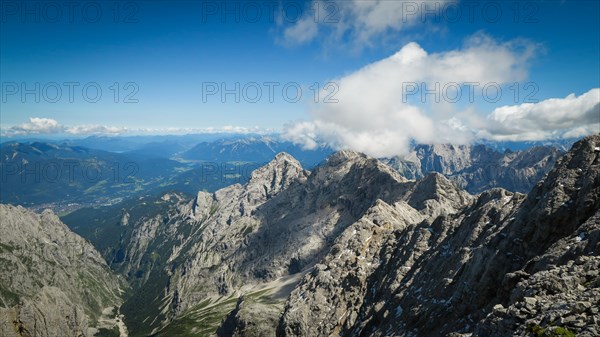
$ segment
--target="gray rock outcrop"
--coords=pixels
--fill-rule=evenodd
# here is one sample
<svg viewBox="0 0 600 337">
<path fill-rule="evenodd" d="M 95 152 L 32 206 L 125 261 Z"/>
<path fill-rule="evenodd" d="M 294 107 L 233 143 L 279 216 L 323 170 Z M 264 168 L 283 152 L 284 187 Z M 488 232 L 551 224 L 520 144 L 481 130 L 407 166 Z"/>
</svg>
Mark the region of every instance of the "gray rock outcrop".
<svg viewBox="0 0 600 337">
<path fill-rule="evenodd" d="M 90 243 L 72 232 L 49 209 L 38 215 L 21 207 L 0 204 L 0 264 L 0 336 L 36 336 L 45 337 L 70 336 L 92 336 L 102 328 L 111 329 L 117 326 L 119 317 L 104 317 L 106 311 L 118 310 L 121 303 L 121 287 L 124 283 L 110 270 L 103 259 Z"/>
<path fill-rule="evenodd" d="M 558 161 L 555 168 L 526 196 L 497 189 L 482 193 L 476 200 L 457 212 L 438 216 L 413 225 L 396 227 L 375 249 L 375 253 L 358 249 L 353 239 L 345 240 L 341 237 L 337 247 L 301 281 L 288 300 L 278 330 L 281 336 L 478 336 L 547 336 L 577 334 L 583 336 L 597 336 L 599 325 L 597 312 L 600 304 L 597 264 L 600 253 L 598 241 L 600 198 L 600 154 L 593 149 L 600 143 L 600 136 L 593 136 L 576 143 L 571 151 Z M 362 259 L 362 265 L 375 265 L 370 270 L 355 266 L 338 269 L 337 264 L 346 260 L 338 256 L 341 250 Z M 392 223 L 403 223 L 389 214 L 385 217 Z M 365 272 L 359 277 L 347 275 L 358 271 Z"/>
</svg>

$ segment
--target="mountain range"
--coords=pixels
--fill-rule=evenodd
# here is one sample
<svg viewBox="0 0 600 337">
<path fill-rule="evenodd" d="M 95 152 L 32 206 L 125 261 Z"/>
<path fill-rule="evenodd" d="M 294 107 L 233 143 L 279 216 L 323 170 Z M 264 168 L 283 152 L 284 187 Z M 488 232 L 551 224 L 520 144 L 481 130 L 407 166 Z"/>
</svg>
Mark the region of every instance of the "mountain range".
<svg viewBox="0 0 600 337">
<path fill-rule="evenodd" d="M 402 175 L 410 179 L 420 179 L 432 172 L 441 173 L 471 193 L 480 193 L 490 188 L 499 187 L 515 192 L 527 193 L 552 167 L 556 161 L 565 152 L 558 148 L 550 146 L 535 146 L 519 151 L 506 150 L 502 153 L 482 144 L 473 146 L 463 145 L 435 144 L 437 145 L 417 145 L 408 155 L 382 159 L 385 163 L 396 169 Z"/>
<path fill-rule="evenodd" d="M 66 208 L 70 204 L 80 204 L 84 205 L 109 203 L 160 187 L 170 178 L 186 169 L 186 165 L 169 159 L 140 157 L 70 145 L 41 142 L 25 143 L 11 143 L 0 144 L 0 169 L 2 185 L 0 192 L 0 200 L 4 203 L 14 203 L 29 207 L 38 206 L 46 207 L 50 203 L 57 203 Z"/>
<path fill-rule="evenodd" d="M 377 159 L 349 151 L 338 151 L 310 172 L 289 154 L 280 153 L 268 164 L 254 171 L 246 185 L 234 184 L 212 193 L 200 192 L 192 199 L 176 193 L 142 199 L 119 208 L 115 205 L 88 225 L 75 212 L 60 219 L 98 248 L 111 270 L 103 269 L 106 279 L 115 272 L 128 283 L 119 311 L 131 336 L 189 336 L 193 335 L 258 336 L 596 336 L 600 330 L 599 314 L 600 294 L 600 134 L 578 141 L 526 195 L 497 187 L 473 196 L 440 173 L 431 173 L 418 180 L 409 180 Z M 12 212 L 28 212 L 27 222 L 35 222 L 37 215 L 20 208 L 2 206 Z M 35 301 L 26 293 L 17 297 Z M 32 321 L 21 320 L 27 329 Z M 19 237 L 18 227 L 9 228 Z"/>
<path fill-rule="evenodd" d="M 181 157 L 188 160 L 196 160 L 214 162 L 245 162 L 266 163 L 272 160 L 278 152 L 285 152 L 293 156 L 304 166 L 308 168 L 312 168 L 322 162 L 325 158 L 333 153 L 332 149 L 326 146 L 322 146 L 315 149 L 305 149 L 301 146 L 288 141 L 266 136 L 258 137 L 251 136 L 243 138 L 225 139 L 209 142 L 202 142 L 181 154 Z"/>
<path fill-rule="evenodd" d="M 307 169 L 312 169 L 334 152 L 327 146 L 309 150 L 274 137 L 260 136 L 233 136 L 217 139 L 212 135 L 190 137 L 157 137 L 115 139 L 104 137 L 92 137 L 77 141 L 53 142 L 7 142 L 0 144 L 0 176 L 2 183 L 0 202 L 19 204 L 38 211 L 49 208 L 63 215 L 83 207 L 115 204 L 125 199 L 172 192 L 194 195 L 200 190 L 211 192 L 236 183 L 245 184 L 254 170 L 273 159 L 278 152 L 285 152 L 293 156 Z M 556 160 L 563 152 L 553 146 L 537 147 L 515 152 L 506 150 L 502 153 L 483 145 L 464 146 L 444 145 L 416 145 L 410 155 L 380 159 L 408 179 L 419 179 L 432 172 L 440 172 L 471 193 L 478 193 L 493 187 L 500 187 L 517 192 L 527 193 L 541 177 L 548 172 Z M 104 145 L 113 151 L 95 149 Z M 78 143 L 93 146 L 86 148 Z"/>
</svg>

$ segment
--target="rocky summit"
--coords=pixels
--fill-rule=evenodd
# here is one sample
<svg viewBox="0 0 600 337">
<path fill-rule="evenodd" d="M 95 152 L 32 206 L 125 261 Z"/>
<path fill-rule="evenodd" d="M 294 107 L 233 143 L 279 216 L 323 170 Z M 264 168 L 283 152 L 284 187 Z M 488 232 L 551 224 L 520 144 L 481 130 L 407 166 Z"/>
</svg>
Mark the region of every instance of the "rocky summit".
<svg viewBox="0 0 600 337">
<path fill-rule="evenodd" d="M 130 336 L 486 336 L 598 336 L 600 329 L 600 134 L 583 139 L 559 159 L 548 153 L 511 158 L 527 173 L 529 167 L 552 162 L 554 166 L 525 194 L 495 187 L 474 195 L 464 190 L 460 181 L 443 172 L 429 172 L 410 180 L 382 161 L 351 151 L 338 151 L 310 172 L 291 156 L 282 152 L 266 165 L 254 171 L 246 185 L 235 184 L 212 193 L 200 192 L 192 199 L 173 192 L 156 198 L 143 198 L 92 213 L 95 224 L 89 228 L 75 215 L 62 220 L 97 247 L 112 272 L 92 246 L 68 230 L 52 213 L 34 214 L 19 207 L 2 206 L 2 241 L 2 266 L 12 266 L 2 273 L 2 316 L 14 336 L 15 326 L 31 329 L 43 316 L 65 328 L 77 317 L 78 330 L 88 337 L 108 325 L 105 308 L 119 308 L 115 320 L 122 314 Z M 76 260 L 63 251 L 66 242 L 78 242 Z M 126 294 L 121 298 L 115 272 L 127 282 Z M 455 158 L 453 171 L 472 165 L 473 149 L 466 164 Z M 37 252 L 37 247 L 53 247 L 50 257 Z"/>
</svg>

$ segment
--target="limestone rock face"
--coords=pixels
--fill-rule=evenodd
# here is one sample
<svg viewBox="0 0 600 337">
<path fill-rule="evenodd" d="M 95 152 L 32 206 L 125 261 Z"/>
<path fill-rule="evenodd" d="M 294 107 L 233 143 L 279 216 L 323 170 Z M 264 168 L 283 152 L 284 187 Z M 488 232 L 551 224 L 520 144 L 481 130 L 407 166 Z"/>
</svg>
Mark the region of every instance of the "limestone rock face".
<svg viewBox="0 0 600 337">
<path fill-rule="evenodd" d="M 235 308 L 222 323 L 217 331 L 217 336 L 222 337 L 276 337 L 276 329 L 281 311 L 280 307 L 254 301 L 241 295 L 238 300 Z"/>
<path fill-rule="evenodd" d="M 600 154 L 593 149 L 600 144 L 600 136 L 593 136 L 576 143 L 570 151 L 556 163 L 555 168 L 526 196 L 496 189 L 482 193 L 477 199 L 452 213 L 421 212 L 423 221 L 410 223 L 389 213 L 385 218 L 393 224 L 380 241 L 374 233 L 368 242 L 362 232 L 357 229 L 355 239 L 343 240 L 343 234 L 326 257 L 305 276 L 287 300 L 278 330 L 280 336 L 477 336 L 524 336 L 571 332 L 583 336 L 596 336 L 599 330 L 600 287 L 598 274 L 600 215 Z M 364 228 L 364 219 L 349 227 Z M 356 240 L 369 249 L 357 249 Z M 421 199 L 408 198 L 423 206 Z M 428 203 L 437 198 L 425 198 Z"/>
<path fill-rule="evenodd" d="M 395 172 L 377 161 L 356 153 L 349 152 L 336 154 L 327 163 L 310 174 L 302 169 L 296 160 L 285 154 L 278 155 L 273 162 L 255 172 L 246 186 L 235 185 L 216 192 L 209 203 L 214 213 L 198 225 L 202 230 L 185 256 L 185 263 L 171 273 L 171 285 L 176 287 L 183 298 L 203 298 L 214 294 L 227 295 L 246 286 L 258 284 L 299 272 L 313 265 L 325 255 L 331 243 L 348 226 L 356 221 L 379 198 L 391 198 L 393 194 L 402 192 L 403 179 Z M 193 301 L 183 300 L 180 309 L 185 310 Z"/>
<path fill-rule="evenodd" d="M 116 326 L 118 317 L 103 317 L 103 310 L 116 311 L 122 302 L 120 288 L 123 283 L 111 272 L 103 259 L 90 243 L 72 232 L 50 210 L 38 215 L 21 207 L 0 204 L 0 264 L 0 336 L 22 336 L 35 336 L 50 337 L 70 335 L 77 336 L 92 336 L 101 328 L 111 329 Z"/>
<path fill-rule="evenodd" d="M 399 203 L 407 205 L 404 210 L 390 212 L 409 218 L 411 223 L 436 215 L 454 212 L 474 199 L 467 193 L 459 190 L 443 176 L 435 175 L 420 184 L 408 182 L 394 170 L 377 160 L 352 151 L 343 151 L 333 155 L 321 166 L 310 172 L 305 171 L 295 159 L 284 153 L 277 155 L 273 161 L 255 171 L 247 184 L 230 186 L 211 194 L 200 192 L 193 201 L 172 203 L 166 211 L 154 216 L 143 216 L 137 220 L 129 219 L 131 235 L 121 241 L 122 247 L 106 251 L 124 251 L 124 258 L 115 266 L 126 275 L 134 286 L 134 296 L 123 306 L 130 321 L 151 323 L 139 324 L 141 330 L 133 329 L 137 333 L 168 333 L 169 325 L 192 312 L 203 311 L 202 302 L 220 303 L 227 298 L 253 292 L 255 288 L 273 283 L 272 290 L 279 289 L 278 279 L 303 275 L 325 257 L 336 239 L 352 225 L 371 212 L 376 219 L 376 210 L 368 211 L 372 208 L 393 209 L 397 206 L 384 205 Z M 293 283 L 281 291 L 278 299 L 260 309 L 256 301 L 246 301 L 243 308 L 257 308 L 265 312 L 272 312 L 275 305 L 279 313 L 283 310 L 283 302 L 293 287 Z M 158 291 L 160 295 L 151 297 L 143 294 L 154 294 Z M 415 210 L 410 204 L 422 211 Z"/>
<path fill-rule="evenodd" d="M 436 144 L 434 145 L 417 145 L 413 151 L 405 156 L 383 159 L 382 161 L 398 170 L 405 178 L 419 180 L 432 171 L 441 173 L 471 193 L 479 193 L 491 188 L 499 187 L 515 192 L 527 193 L 553 166 L 557 160 L 564 152 L 552 146 L 539 146 L 516 152 L 508 151 L 501 153 L 482 145 L 462 145 Z"/>
<path fill-rule="evenodd" d="M 296 160 L 286 154 L 280 154 L 270 163 L 255 171 L 247 184 L 230 186 L 211 194 L 201 192 L 187 205 L 173 206 L 166 218 L 148 218 L 136 224 L 129 251 L 134 252 L 128 260 L 134 274 L 138 264 L 135 256 L 152 254 L 146 248 L 173 245 L 168 257 L 160 253 L 165 264 L 160 273 L 169 280 L 161 287 L 165 294 L 152 303 L 159 306 L 163 321 L 156 320 L 151 332 L 168 335 L 181 317 L 202 316 L 207 310 L 200 304 L 208 300 L 212 303 L 226 303 L 222 299 L 255 292 L 256 288 L 269 289 L 279 294 L 277 299 L 268 300 L 247 296 L 227 318 L 219 330 L 222 335 L 250 334 L 263 335 L 274 334 L 283 310 L 283 303 L 296 283 L 283 287 L 278 284 L 281 278 L 299 277 L 326 263 L 334 264 L 341 275 L 362 278 L 369 275 L 379 264 L 371 261 L 384 244 L 393 242 L 395 230 L 419 224 L 442 215 L 454 214 L 474 201 L 474 197 L 458 188 L 441 174 L 431 174 L 419 182 L 409 182 L 392 169 L 377 160 L 352 151 L 342 151 L 333 155 L 323 164 L 311 172 L 304 171 Z M 334 259 L 322 260 L 336 248 L 348 263 L 341 263 Z M 361 295 L 350 294 L 338 304 L 345 305 Z M 141 291 L 151 287 L 153 276 L 149 276 Z M 136 319 L 148 321 L 154 316 L 148 315 Z M 351 241 L 353 248 L 339 249 Z M 346 270 L 358 265 L 365 270 Z M 263 322 L 253 321 L 261 316 L 268 321 Z M 154 244 L 145 241 L 152 236 Z M 370 243 L 363 247 L 362 239 Z M 367 260 L 360 254 L 370 254 Z"/>
</svg>

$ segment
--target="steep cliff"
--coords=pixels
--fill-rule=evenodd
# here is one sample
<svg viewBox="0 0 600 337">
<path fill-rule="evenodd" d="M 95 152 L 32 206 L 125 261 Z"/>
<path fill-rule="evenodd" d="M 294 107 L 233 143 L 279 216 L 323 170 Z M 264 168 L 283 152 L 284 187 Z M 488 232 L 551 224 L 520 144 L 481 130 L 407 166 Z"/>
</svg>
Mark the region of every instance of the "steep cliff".
<svg viewBox="0 0 600 337">
<path fill-rule="evenodd" d="M 91 244 L 72 232 L 50 210 L 38 215 L 21 207 L 0 204 L 0 258 L 2 262 L 0 276 L 0 336 L 39 336 L 43 337 L 70 336 L 92 336 L 102 329 L 119 331 L 120 318 L 117 314 L 121 301 L 121 288 L 125 283 L 112 273 L 100 255 Z"/>
</svg>

